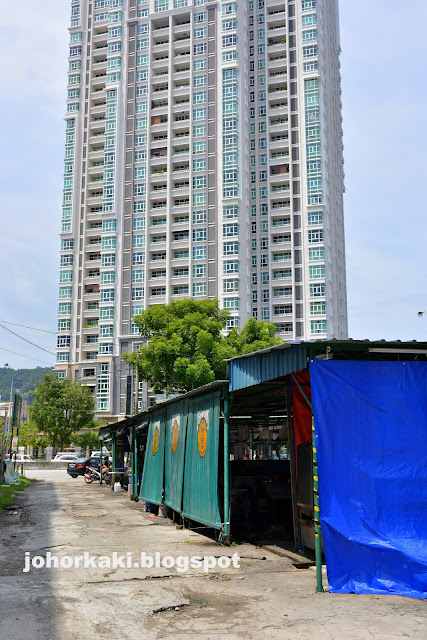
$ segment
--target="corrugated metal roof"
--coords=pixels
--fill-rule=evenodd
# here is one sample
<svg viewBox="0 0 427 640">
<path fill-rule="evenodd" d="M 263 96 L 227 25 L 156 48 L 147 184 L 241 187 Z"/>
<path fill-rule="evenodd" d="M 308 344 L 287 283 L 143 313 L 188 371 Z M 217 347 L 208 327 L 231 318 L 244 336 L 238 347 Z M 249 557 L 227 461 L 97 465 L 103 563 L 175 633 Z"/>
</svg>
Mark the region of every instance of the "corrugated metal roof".
<svg viewBox="0 0 427 640">
<path fill-rule="evenodd" d="M 370 352 L 378 348 L 389 357 L 388 350 L 392 353 L 408 350 L 412 353 L 418 352 L 423 353 L 427 348 L 427 343 L 378 340 L 377 341 L 349 339 L 345 340 L 334 339 L 330 340 L 289 341 L 259 351 L 246 354 L 228 360 L 229 376 L 229 391 L 235 391 L 284 376 L 294 371 L 305 369 L 308 357 L 314 357 L 323 354 L 327 357 L 327 353 L 348 353 L 349 359 L 355 351 Z M 377 359 L 381 359 L 380 354 Z"/>
<path fill-rule="evenodd" d="M 418 348 L 421 350 L 427 349 L 427 342 L 407 341 L 387 341 L 383 339 L 375 340 L 364 339 L 366 340 L 343 339 L 317 340 L 316 339 L 303 341 L 287 341 L 262 350 L 245 354 L 228 359 L 229 363 L 234 361 L 256 355 L 297 346 L 304 346 L 308 349 L 313 348 L 317 351 L 324 350 L 329 346 L 331 347 L 341 345 L 346 348 L 369 346 L 375 347 L 376 346 L 405 349 L 406 348 Z"/>
<path fill-rule="evenodd" d="M 249 354 L 233 360 L 229 362 L 229 390 L 234 391 L 241 389 L 284 376 L 294 371 L 304 369 L 307 365 L 307 349 L 303 346 L 296 346 L 293 348 L 289 348 L 285 351 L 272 348 Z"/>
<path fill-rule="evenodd" d="M 183 399 L 212 392 L 219 389 L 228 384 L 228 380 L 217 380 L 197 388 L 191 391 L 161 402 L 160 404 L 157 404 L 133 416 L 128 417 L 119 422 L 110 424 L 100 429 L 98 433 L 99 440 L 103 440 L 111 436 L 112 434 L 117 435 L 124 432 L 129 428 L 133 426 L 137 428 L 148 421 L 151 414 L 157 410 L 175 402 L 179 402 Z"/>
</svg>

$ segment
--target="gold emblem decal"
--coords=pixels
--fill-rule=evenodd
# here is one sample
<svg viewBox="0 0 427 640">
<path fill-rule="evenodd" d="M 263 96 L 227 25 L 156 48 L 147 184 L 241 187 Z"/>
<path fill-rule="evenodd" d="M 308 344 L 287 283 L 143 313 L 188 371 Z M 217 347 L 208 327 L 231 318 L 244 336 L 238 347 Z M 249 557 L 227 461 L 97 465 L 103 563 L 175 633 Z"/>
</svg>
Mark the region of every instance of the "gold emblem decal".
<svg viewBox="0 0 427 640">
<path fill-rule="evenodd" d="M 207 425 L 206 421 L 203 417 L 199 423 L 198 434 L 198 448 L 199 454 L 202 458 L 205 456 L 207 448 Z"/>
<path fill-rule="evenodd" d="M 175 420 L 173 425 L 172 436 L 172 450 L 174 454 L 176 453 L 178 441 L 179 430 L 179 426 L 177 420 Z"/>
<path fill-rule="evenodd" d="M 157 425 L 154 430 L 152 444 L 152 451 L 153 455 L 156 455 L 159 445 L 159 429 Z"/>
</svg>

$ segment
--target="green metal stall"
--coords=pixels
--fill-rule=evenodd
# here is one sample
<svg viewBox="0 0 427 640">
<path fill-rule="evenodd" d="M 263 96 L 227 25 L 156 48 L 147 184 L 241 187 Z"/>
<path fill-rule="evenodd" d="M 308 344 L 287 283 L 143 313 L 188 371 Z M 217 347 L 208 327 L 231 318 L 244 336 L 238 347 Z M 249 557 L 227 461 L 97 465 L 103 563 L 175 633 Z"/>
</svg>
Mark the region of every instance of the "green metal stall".
<svg viewBox="0 0 427 640">
<path fill-rule="evenodd" d="M 139 498 L 148 502 L 156 504 L 162 504 L 164 481 L 165 433 L 166 413 L 165 408 L 161 408 L 150 414 L 150 418 L 142 479 L 141 488 Z"/>
<path fill-rule="evenodd" d="M 188 401 L 184 400 L 175 403 L 167 407 L 166 433 L 165 448 L 165 462 L 164 503 L 176 511 L 181 513 L 182 507 L 183 486 L 184 480 L 184 464 L 187 426 L 188 408 Z"/>
<path fill-rule="evenodd" d="M 184 479 L 183 516 L 217 529 L 221 529 L 221 522 L 218 498 L 218 466 L 219 446 L 221 393 L 218 391 L 189 399 L 187 436 Z"/>
</svg>

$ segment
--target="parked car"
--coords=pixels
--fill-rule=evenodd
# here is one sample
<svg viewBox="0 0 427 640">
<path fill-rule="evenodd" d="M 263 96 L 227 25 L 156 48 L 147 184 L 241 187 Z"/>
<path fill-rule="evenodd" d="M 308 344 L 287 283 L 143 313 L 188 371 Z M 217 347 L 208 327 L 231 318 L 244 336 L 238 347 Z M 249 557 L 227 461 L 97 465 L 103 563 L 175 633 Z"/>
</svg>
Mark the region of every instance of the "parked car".
<svg viewBox="0 0 427 640">
<path fill-rule="evenodd" d="M 82 476 L 86 473 L 87 467 L 92 467 L 99 470 L 100 462 L 100 457 L 85 457 L 83 458 L 78 458 L 68 464 L 67 468 L 67 472 L 72 478 L 76 478 L 78 475 Z"/>
<path fill-rule="evenodd" d="M 76 454 L 57 454 L 53 459 L 53 461 L 72 461 L 77 459 L 80 457 Z"/>
<path fill-rule="evenodd" d="M 15 459 L 15 455 L 13 453 L 11 459 L 17 462 L 23 462 L 34 461 L 34 459 L 32 456 L 24 454 L 17 454 Z"/>
</svg>

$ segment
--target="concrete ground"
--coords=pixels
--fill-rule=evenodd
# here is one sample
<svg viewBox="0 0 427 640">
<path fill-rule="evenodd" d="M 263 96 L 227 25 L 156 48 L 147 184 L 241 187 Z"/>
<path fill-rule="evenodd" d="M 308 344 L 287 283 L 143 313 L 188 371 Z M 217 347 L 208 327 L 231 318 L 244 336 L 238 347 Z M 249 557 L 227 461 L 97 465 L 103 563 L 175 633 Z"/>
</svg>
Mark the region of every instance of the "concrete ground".
<svg viewBox="0 0 427 640">
<path fill-rule="evenodd" d="M 156 640 L 160 638 L 167 640 L 306 640 L 424 639 L 426 635 L 426 603 L 401 597 L 315 594 L 315 572 L 311 569 L 296 569 L 293 558 L 281 557 L 248 544 L 226 549 L 198 532 L 178 529 L 169 520 L 159 517 L 154 518 L 142 510 L 142 504 L 130 502 L 125 494 L 113 494 L 109 488 L 97 484 L 85 485 L 82 478 L 72 479 L 61 473 L 46 473 L 17 498 L 23 508 L 0 517 L 0 640 L 60 640 L 71 638 L 75 640 Z M 79 555 L 86 551 L 97 556 L 132 553 L 132 563 L 139 558 L 142 551 L 153 556 L 158 552 L 163 556 L 228 555 L 238 552 L 241 557 L 241 567 L 204 572 L 202 568 L 179 574 L 175 569 L 106 568 L 32 569 L 27 573 L 23 573 L 25 554 L 46 556 L 48 551 L 58 556 Z"/>
</svg>

